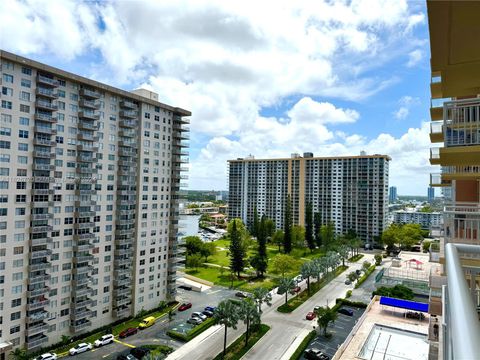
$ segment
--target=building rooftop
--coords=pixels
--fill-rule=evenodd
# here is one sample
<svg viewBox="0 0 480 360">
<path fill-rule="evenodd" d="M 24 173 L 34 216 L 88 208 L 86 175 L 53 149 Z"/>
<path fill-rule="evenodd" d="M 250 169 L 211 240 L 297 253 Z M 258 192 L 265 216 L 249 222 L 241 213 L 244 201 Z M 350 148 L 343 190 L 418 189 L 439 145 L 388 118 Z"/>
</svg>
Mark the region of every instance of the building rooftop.
<svg viewBox="0 0 480 360">
<path fill-rule="evenodd" d="M 228 160 L 228 162 L 251 162 L 272 161 L 276 161 L 299 160 L 303 160 L 301 159 L 310 160 L 323 160 L 346 159 L 369 158 L 381 158 L 389 161 L 392 159 L 387 155 L 376 154 L 372 155 L 365 155 L 343 156 L 317 157 L 310 156 L 304 157 L 300 156 L 296 156 L 281 158 L 257 159 L 251 156 L 244 158 L 239 158 L 232 160 Z"/>
<path fill-rule="evenodd" d="M 374 297 L 368 307 L 336 354 L 334 359 L 350 360 L 358 357 L 364 359 L 419 360 L 428 359 L 429 344 L 428 340 L 429 314 L 425 314 L 424 320 L 405 318 L 406 310 L 380 305 L 379 301 L 379 297 Z"/>
</svg>

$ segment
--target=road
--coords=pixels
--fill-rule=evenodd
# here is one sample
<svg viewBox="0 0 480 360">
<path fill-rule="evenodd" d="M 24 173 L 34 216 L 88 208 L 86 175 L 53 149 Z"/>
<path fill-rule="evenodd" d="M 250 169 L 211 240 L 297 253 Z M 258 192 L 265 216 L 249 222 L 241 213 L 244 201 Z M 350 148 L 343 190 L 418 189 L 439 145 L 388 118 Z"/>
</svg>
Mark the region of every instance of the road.
<svg viewBox="0 0 480 360">
<path fill-rule="evenodd" d="M 352 289 L 353 285 L 348 286 L 344 284 L 348 272 L 361 268 L 363 261 L 373 261 L 373 255 L 368 254 L 357 263 L 351 263 L 346 271 L 333 280 L 293 312 L 289 314 L 278 313 L 275 309 L 285 301 L 284 295 L 279 295 L 274 291 L 271 308 L 264 305 L 263 309 L 262 322 L 268 325 L 272 328 L 242 359 L 263 359 L 267 360 L 280 359 L 294 341 L 299 334 L 311 329 L 316 325 L 316 321 L 307 321 L 305 317 L 306 313 L 313 310 L 315 305 L 326 306 L 324 305 L 334 306 L 336 298 L 344 298 L 347 290 Z M 208 360 L 212 359 L 223 350 L 224 327 L 216 326 L 208 330 L 208 334 L 194 339 L 169 356 L 167 360 Z M 228 329 L 227 343 L 229 344 L 245 332 L 244 324 L 239 324 L 237 330 Z M 302 289 L 307 288 L 304 280 L 301 285 Z"/>
<path fill-rule="evenodd" d="M 222 300 L 229 298 L 233 298 L 236 291 L 223 288 L 224 287 L 213 287 L 200 293 L 178 289 L 177 294 L 177 300 L 180 302 L 192 302 L 192 308 L 183 312 L 178 312 L 173 321 L 169 322 L 168 315 L 158 320 L 155 325 L 146 329 L 139 331 L 136 335 L 123 339 L 116 339 L 115 342 L 100 348 L 74 356 L 76 360 L 104 359 L 115 359 L 119 354 L 128 352 L 130 348 L 148 344 L 168 345 L 176 350 L 185 343 L 171 339 L 165 332 L 172 326 L 185 322 L 191 315 L 192 311 L 202 311 L 206 305 L 215 306 Z"/>
</svg>

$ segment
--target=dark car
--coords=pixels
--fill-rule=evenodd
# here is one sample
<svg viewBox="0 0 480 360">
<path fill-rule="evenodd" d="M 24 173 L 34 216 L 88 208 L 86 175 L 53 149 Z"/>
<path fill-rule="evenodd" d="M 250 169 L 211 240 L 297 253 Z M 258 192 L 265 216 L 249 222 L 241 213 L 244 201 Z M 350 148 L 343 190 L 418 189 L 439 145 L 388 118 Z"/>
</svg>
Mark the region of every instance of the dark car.
<svg viewBox="0 0 480 360">
<path fill-rule="evenodd" d="M 129 354 L 124 354 L 117 356 L 116 360 L 137 360 L 133 355 Z"/>
<path fill-rule="evenodd" d="M 142 359 L 144 357 L 148 354 L 149 354 L 151 350 L 147 348 L 137 347 L 138 348 L 133 348 L 130 350 L 130 354 L 134 356 L 134 357 L 138 359 Z"/>
<path fill-rule="evenodd" d="M 247 295 L 245 293 L 238 291 L 240 292 L 235 293 L 235 296 L 242 298 L 247 298 Z"/>
<path fill-rule="evenodd" d="M 119 336 L 120 338 L 124 338 L 135 334 L 139 331 L 138 330 L 137 328 L 128 328 L 120 333 Z"/>
<path fill-rule="evenodd" d="M 204 309 L 205 311 L 209 311 L 213 313 L 215 311 L 216 307 L 208 306 L 207 305 Z"/>
<path fill-rule="evenodd" d="M 192 307 L 192 303 L 183 303 L 178 309 L 178 311 L 184 311 L 191 308 Z"/>
<path fill-rule="evenodd" d="M 213 316 L 213 312 L 211 311 L 205 310 L 201 313 L 203 314 L 209 318 Z"/>
<path fill-rule="evenodd" d="M 182 285 L 178 286 L 178 288 L 190 291 L 192 290 L 192 287 L 190 286 L 185 285 Z"/>
<path fill-rule="evenodd" d="M 340 308 L 339 310 L 338 308 L 338 313 L 339 313 L 349 316 L 353 316 L 353 311 L 349 309 L 344 308 Z"/>
<path fill-rule="evenodd" d="M 305 359 L 312 360 L 330 360 L 330 357 L 323 352 L 323 351 L 316 348 L 310 348 L 305 351 L 304 354 Z"/>
</svg>

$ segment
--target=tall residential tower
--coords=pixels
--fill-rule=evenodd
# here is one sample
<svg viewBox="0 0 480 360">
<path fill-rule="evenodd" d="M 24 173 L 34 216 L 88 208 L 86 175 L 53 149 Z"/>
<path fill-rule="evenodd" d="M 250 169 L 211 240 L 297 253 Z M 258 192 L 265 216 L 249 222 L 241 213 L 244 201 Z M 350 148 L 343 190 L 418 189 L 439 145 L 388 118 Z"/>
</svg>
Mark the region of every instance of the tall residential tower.
<svg viewBox="0 0 480 360">
<path fill-rule="evenodd" d="M 178 200 L 188 153 L 188 111 L 160 103 L 156 94 L 147 90 L 125 91 L 6 52 L 1 51 L 0 166 L 0 316 L 0 341 L 34 350 L 59 341 L 62 335 L 74 336 L 159 305 L 159 301 L 173 298 L 175 294 L 175 275 L 177 264 L 182 258 L 177 256 Z"/>
<path fill-rule="evenodd" d="M 273 220 L 278 228 L 283 227 L 287 195 L 290 195 L 293 223 L 304 225 L 306 204 L 311 202 L 314 212 L 320 213 L 322 223 L 333 222 L 337 233 L 341 234 L 353 229 L 363 241 L 372 242 L 380 235 L 386 226 L 388 202 L 388 181 L 389 157 L 385 155 L 333 157 L 313 157 L 313 153 L 305 153 L 303 157 L 293 153 L 292 158 L 270 159 L 260 159 L 248 158 L 229 161 L 229 218 L 240 218 L 249 225 L 253 222 L 253 215 L 255 206 L 259 214 L 264 214 Z"/>
</svg>

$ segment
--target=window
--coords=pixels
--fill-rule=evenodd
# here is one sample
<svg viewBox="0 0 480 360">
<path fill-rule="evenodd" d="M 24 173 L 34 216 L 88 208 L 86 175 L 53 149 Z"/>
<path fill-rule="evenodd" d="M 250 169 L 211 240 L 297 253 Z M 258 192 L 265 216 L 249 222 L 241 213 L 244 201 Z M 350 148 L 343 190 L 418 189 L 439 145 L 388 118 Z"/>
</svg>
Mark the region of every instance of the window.
<svg viewBox="0 0 480 360">
<path fill-rule="evenodd" d="M 21 79 L 21 85 L 22 87 L 31 88 L 31 80 L 25 79 Z"/>
<path fill-rule="evenodd" d="M 8 74 L 3 74 L 3 81 L 7 83 L 13 83 L 13 76 Z"/>
<path fill-rule="evenodd" d="M 26 143 L 19 143 L 18 146 L 18 150 L 21 151 L 28 151 L 28 144 Z"/>
<path fill-rule="evenodd" d="M 10 124 L 12 121 L 12 116 L 8 114 L 1 114 L 1 121 L 2 123 L 6 123 Z"/>
<path fill-rule="evenodd" d="M 30 106 L 22 104 L 20 104 L 20 112 L 29 113 L 30 113 Z"/>
<path fill-rule="evenodd" d="M 10 136 L 11 134 L 11 128 L 4 127 L 0 127 L 0 135 L 6 136 Z"/>
<path fill-rule="evenodd" d="M 2 108 L 8 109 L 12 109 L 12 102 L 8 101 L 2 100 L 1 104 Z"/>
<path fill-rule="evenodd" d="M 26 101 L 30 101 L 30 93 L 23 91 L 21 91 L 20 94 L 20 100 Z"/>
<path fill-rule="evenodd" d="M 21 306 L 21 298 L 17 298 L 19 299 L 15 299 L 11 301 L 11 307 L 13 308 L 19 306 Z"/>
<path fill-rule="evenodd" d="M 8 141 L 6 141 L 0 140 L 0 149 L 10 149 L 10 147 L 11 143 Z"/>
<path fill-rule="evenodd" d="M 29 126 L 29 119 L 25 117 L 20 117 L 19 119 L 19 123 L 20 125 Z"/>
<path fill-rule="evenodd" d="M 0 162 L 9 163 L 10 161 L 10 155 L 8 154 L 0 154 Z"/>
<path fill-rule="evenodd" d="M 64 90 L 57 90 L 57 95 L 62 98 L 65 98 L 66 94 Z"/>
<path fill-rule="evenodd" d="M 13 321 L 17 320 L 21 318 L 21 312 L 15 312 L 11 314 L 11 321 Z"/>
<path fill-rule="evenodd" d="M 32 69 L 27 67 L 22 67 L 22 74 L 28 75 L 32 75 Z"/>
<path fill-rule="evenodd" d="M 6 87 L 2 87 L 2 95 L 11 96 L 13 96 L 13 89 L 11 88 Z"/>
<path fill-rule="evenodd" d="M 16 325 L 18 326 L 14 326 L 10 328 L 10 334 L 14 334 L 15 333 L 20 332 L 20 325 Z"/>
</svg>

